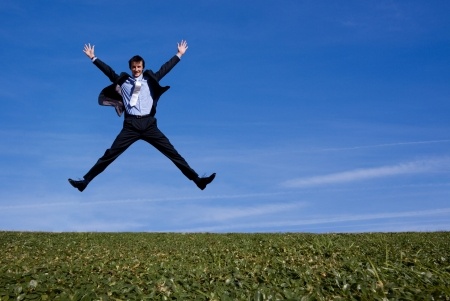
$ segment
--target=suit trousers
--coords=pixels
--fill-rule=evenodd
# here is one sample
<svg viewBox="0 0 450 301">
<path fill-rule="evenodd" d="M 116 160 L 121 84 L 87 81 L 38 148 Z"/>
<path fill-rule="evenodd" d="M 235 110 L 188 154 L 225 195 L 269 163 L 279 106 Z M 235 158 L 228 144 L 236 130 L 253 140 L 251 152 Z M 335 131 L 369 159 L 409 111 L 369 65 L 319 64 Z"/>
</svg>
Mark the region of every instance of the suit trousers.
<svg viewBox="0 0 450 301">
<path fill-rule="evenodd" d="M 173 162 L 188 179 L 193 180 L 199 176 L 188 164 L 185 160 L 176 150 L 165 135 L 157 128 L 157 119 L 149 115 L 149 116 L 138 118 L 132 116 L 126 115 L 123 123 L 123 127 L 110 148 L 106 150 L 105 154 L 100 158 L 84 177 L 88 182 L 92 181 L 96 176 L 102 172 L 120 155 L 130 146 L 135 142 L 139 140 L 144 140 L 153 146 Z"/>
</svg>

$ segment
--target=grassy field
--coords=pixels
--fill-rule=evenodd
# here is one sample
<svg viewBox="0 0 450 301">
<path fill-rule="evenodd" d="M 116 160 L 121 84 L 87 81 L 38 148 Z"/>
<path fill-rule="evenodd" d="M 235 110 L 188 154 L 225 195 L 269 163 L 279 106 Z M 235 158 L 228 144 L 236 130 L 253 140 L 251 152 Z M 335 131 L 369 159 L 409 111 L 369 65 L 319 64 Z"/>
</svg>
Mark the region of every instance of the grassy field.
<svg viewBox="0 0 450 301">
<path fill-rule="evenodd" d="M 317 234 L 206 234 L 144 233 L 58 233 L 0 232 L 0 300 L 273 300 L 450 300 L 450 232 L 414 233 Z"/>
</svg>

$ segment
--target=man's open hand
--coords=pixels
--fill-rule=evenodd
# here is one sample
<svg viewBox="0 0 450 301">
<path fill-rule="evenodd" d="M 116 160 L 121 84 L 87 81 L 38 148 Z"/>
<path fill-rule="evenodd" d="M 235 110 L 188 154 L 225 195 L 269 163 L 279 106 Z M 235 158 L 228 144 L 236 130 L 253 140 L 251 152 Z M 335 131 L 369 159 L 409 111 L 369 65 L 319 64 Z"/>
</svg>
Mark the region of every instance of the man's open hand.
<svg viewBox="0 0 450 301">
<path fill-rule="evenodd" d="M 94 50 L 95 45 L 92 45 L 91 47 L 90 42 L 89 44 L 85 44 L 83 52 L 91 59 L 95 57 Z"/>
<path fill-rule="evenodd" d="M 179 43 L 177 43 L 178 47 L 178 51 L 177 55 L 180 57 L 185 54 L 186 50 L 188 49 L 187 42 L 188 41 L 183 40 Z"/>
</svg>

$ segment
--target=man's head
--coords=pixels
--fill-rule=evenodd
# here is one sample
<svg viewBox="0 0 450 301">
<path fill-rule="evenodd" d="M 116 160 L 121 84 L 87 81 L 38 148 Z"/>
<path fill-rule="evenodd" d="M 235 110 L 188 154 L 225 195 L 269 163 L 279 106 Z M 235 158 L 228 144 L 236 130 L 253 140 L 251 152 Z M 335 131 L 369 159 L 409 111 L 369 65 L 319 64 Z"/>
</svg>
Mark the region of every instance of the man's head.
<svg viewBox="0 0 450 301">
<path fill-rule="evenodd" d="M 142 73 L 145 67 L 145 63 L 144 59 L 140 56 L 138 55 L 134 55 L 129 61 L 129 67 L 132 73 L 133 77 L 139 77 Z"/>
</svg>

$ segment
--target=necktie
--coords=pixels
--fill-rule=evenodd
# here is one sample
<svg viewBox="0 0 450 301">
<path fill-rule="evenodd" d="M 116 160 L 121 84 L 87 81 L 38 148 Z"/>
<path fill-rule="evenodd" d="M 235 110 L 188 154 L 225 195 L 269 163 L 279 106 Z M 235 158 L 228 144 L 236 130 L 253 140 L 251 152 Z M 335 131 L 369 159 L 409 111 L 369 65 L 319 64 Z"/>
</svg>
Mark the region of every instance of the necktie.
<svg viewBox="0 0 450 301">
<path fill-rule="evenodd" d="M 132 96 L 130 100 L 130 106 L 135 106 L 137 102 L 139 93 L 141 86 L 141 82 L 137 80 L 136 79 Z"/>
</svg>

